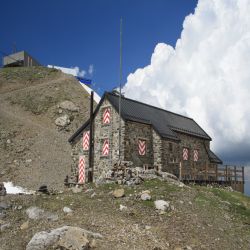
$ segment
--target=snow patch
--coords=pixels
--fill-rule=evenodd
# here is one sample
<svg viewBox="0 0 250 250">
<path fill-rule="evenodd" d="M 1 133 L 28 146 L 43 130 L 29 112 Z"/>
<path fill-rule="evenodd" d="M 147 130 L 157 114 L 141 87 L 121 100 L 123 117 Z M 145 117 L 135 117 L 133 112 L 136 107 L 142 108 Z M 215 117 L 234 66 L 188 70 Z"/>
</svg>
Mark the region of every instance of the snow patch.
<svg viewBox="0 0 250 250">
<path fill-rule="evenodd" d="M 12 182 L 3 182 L 4 186 L 6 189 L 7 194 L 31 194 L 34 192 L 29 190 L 28 190 L 19 186 L 14 186 Z"/>
</svg>

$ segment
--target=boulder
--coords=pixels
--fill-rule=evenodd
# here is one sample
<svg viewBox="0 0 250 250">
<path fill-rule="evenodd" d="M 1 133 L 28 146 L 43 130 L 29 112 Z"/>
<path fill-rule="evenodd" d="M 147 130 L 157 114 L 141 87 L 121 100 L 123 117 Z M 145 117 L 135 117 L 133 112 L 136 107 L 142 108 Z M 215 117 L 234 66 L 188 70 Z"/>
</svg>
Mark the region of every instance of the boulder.
<svg viewBox="0 0 250 250">
<path fill-rule="evenodd" d="M 79 107 L 76 106 L 73 102 L 69 101 L 64 101 L 59 104 L 59 108 L 70 111 L 74 112 L 78 112 L 79 111 Z"/>
<path fill-rule="evenodd" d="M 21 230 L 25 230 L 28 229 L 29 225 L 29 222 L 27 221 L 23 223 L 20 227 Z"/>
<path fill-rule="evenodd" d="M 125 194 L 125 193 L 124 189 L 117 189 L 113 191 L 113 196 L 116 198 L 120 198 L 124 196 Z"/>
<path fill-rule="evenodd" d="M 6 188 L 5 188 L 3 183 L 0 183 L 0 196 L 5 196 L 6 194 Z"/>
<path fill-rule="evenodd" d="M 125 206 L 121 204 L 120 205 L 119 209 L 120 211 L 127 210 L 127 206 Z"/>
<path fill-rule="evenodd" d="M 45 194 L 49 194 L 49 192 L 47 186 L 48 185 L 43 185 L 39 187 L 38 192 L 44 193 Z"/>
<path fill-rule="evenodd" d="M 74 194 L 82 192 L 84 190 L 80 187 L 73 187 L 71 188 L 72 192 L 73 194 L 74 192 Z"/>
<path fill-rule="evenodd" d="M 141 200 L 146 201 L 147 200 L 151 200 L 151 195 L 148 193 L 142 193 L 141 196 Z"/>
<path fill-rule="evenodd" d="M 29 219 L 37 220 L 42 219 L 46 219 L 52 221 L 57 221 L 58 219 L 58 215 L 47 211 L 44 211 L 44 210 L 37 207 L 31 207 L 26 210 L 26 214 L 28 215 Z"/>
<path fill-rule="evenodd" d="M 26 250 L 42 250 L 49 249 L 80 250 L 88 249 L 91 247 L 91 243 L 95 239 L 99 239 L 103 237 L 101 234 L 92 232 L 78 227 L 63 226 L 63 227 L 51 230 L 52 231 L 43 231 L 35 234 L 27 245 Z"/>
<path fill-rule="evenodd" d="M 63 210 L 63 212 L 69 214 L 67 213 L 72 213 L 73 212 L 71 208 L 67 207 L 64 207 Z"/>
<path fill-rule="evenodd" d="M 169 210 L 170 206 L 170 203 L 166 201 L 162 200 L 157 200 L 155 201 L 154 202 L 155 206 L 157 210 L 159 210 L 164 211 Z"/>
<path fill-rule="evenodd" d="M 55 120 L 55 124 L 60 127 L 64 127 L 70 124 L 70 120 L 68 115 L 64 115 L 59 117 Z"/>
</svg>

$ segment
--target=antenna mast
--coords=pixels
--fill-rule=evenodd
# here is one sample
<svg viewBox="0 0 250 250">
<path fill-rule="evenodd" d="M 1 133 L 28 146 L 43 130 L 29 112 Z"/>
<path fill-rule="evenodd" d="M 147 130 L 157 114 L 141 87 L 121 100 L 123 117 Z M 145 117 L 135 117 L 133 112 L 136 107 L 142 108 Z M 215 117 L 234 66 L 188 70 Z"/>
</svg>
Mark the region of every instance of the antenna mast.
<svg viewBox="0 0 250 250">
<path fill-rule="evenodd" d="M 119 162 L 121 159 L 121 92 L 122 76 L 122 17 L 120 20 L 120 69 L 119 86 Z"/>
</svg>

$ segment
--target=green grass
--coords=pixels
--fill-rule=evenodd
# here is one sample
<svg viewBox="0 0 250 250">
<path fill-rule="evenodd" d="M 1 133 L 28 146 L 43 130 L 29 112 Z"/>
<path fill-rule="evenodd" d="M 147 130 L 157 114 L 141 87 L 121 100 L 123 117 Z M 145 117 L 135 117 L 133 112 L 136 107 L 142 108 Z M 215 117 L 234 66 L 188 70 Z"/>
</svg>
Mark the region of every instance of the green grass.
<svg viewBox="0 0 250 250">
<path fill-rule="evenodd" d="M 250 198 L 248 197 L 247 197 L 241 193 L 237 192 L 231 192 L 216 188 L 214 188 L 213 190 L 212 188 L 212 193 L 218 197 L 223 201 L 229 202 L 230 204 L 230 210 L 234 213 L 242 217 L 247 220 L 248 223 L 250 223 Z"/>
<path fill-rule="evenodd" d="M 31 81 L 46 77 L 47 76 L 53 76 L 59 73 L 60 71 L 56 69 L 52 69 L 45 67 L 40 66 L 38 67 L 18 67 L 2 68 L 0 71 L 0 77 L 4 79 L 11 80 L 21 79 L 27 81 Z"/>
<path fill-rule="evenodd" d="M 237 218 L 241 219 L 245 223 L 249 224 L 250 222 L 250 198 L 241 193 L 237 192 L 231 192 L 223 189 L 217 188 L 212 188 L 202 187 L 196 186 L 198 187 L 195 187 L 198 193 L 197 194 L 195 198 L 195 202 L 199 205 L 211 210 L 218 209 L 223 209 L 228 208 L 229 211 Z"/>
</svg>

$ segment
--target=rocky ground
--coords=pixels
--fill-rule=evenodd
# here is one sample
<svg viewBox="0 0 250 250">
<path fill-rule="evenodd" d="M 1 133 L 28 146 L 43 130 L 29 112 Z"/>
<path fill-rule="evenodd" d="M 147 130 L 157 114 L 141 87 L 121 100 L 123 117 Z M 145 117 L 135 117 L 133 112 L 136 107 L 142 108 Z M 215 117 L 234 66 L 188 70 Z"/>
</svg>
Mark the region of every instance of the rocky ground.
<svg viewBox="0 0 250 250">
<path fill-rule="evenodd" d="M 116 184 L 87 185 L 82 189 L 76 188 L 64 190 L 63 192 L 51 195 L 40 194 L 28 195 L 10 195 L 2 196 L 0 206 L 1 241 L 0 250 L 15 249 L 95 249 L 150 249 L 154 250 L 169 249 L 181 250 L 188 249 L 250 249 L 250 199 L 240 193 L 218 188 L 194 186 L 184 186 L 174 183 L 154 179 L 144 181 L 140 185 L 130 186 L 124 186 Z M 79 248 L 74 248 L 77 244 Z M 48 232 L 38 233 L 42 231 Z"/>
<path fill-rule="evenodd" d="M 12 181 L 17 185 L 37 190 L 40 185 L 45 184 L 54 188 L 62 188 L 65 176 L 70 173 L 71 163 L 71 147 L 67 141 L 80 125 L 87 120 L 89 111 L 89 95 L 80 85 L 74 77 L 65 74 L 55 69 L 50 69 L 42 67 L 33 67 L 31 68 L 8 68 L 0 69 L 0 160 L 0 182 Z"/>
</svg>

